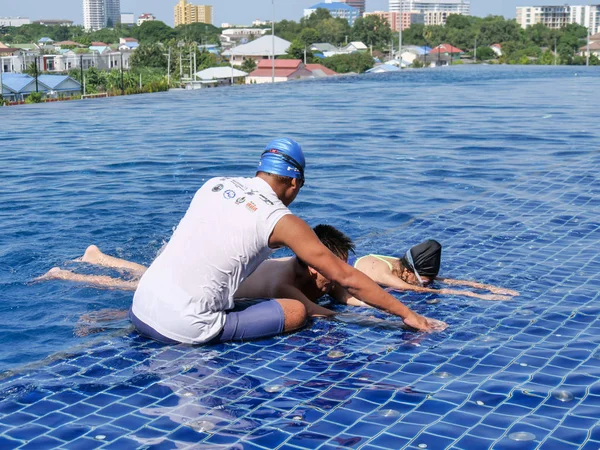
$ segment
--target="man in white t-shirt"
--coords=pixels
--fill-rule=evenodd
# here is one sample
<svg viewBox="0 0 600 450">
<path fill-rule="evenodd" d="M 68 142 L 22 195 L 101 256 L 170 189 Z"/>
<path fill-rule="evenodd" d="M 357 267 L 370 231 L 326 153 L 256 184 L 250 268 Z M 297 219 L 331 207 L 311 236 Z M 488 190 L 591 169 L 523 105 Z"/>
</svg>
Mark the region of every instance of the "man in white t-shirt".
<svg viewBox="0 0 600 450">
<path fill-rule="evenodd" d="M 277 248 L 288 247 L 305 263 L 364 302 L 402 317 L 407 325 L 419 330 L 444 329 L 446 324 L 419 316 L 381 288 L 365 275 L 343 262 L 322 244 L 308 224 L 292 214 L 287 207 L 293 202 L 304 183 L 305 159 L 299 143 L 287 138 L 279 138 L 269 143 L 263 152 L 255 178 L 214 178 L 206 182 L 195 195 L 188 210 L 165 248 L 143 275 L 135 293 L 130 316 L 139 333 L 164 342 L 197 344 L 251 339 L 276 335 L 301 328 L 306 323 L 307 309 L 316 306 L 292 290 L 283 298 L 240 303 L 236 307 L 233 297 L 240 284 Z"/>
</svg>

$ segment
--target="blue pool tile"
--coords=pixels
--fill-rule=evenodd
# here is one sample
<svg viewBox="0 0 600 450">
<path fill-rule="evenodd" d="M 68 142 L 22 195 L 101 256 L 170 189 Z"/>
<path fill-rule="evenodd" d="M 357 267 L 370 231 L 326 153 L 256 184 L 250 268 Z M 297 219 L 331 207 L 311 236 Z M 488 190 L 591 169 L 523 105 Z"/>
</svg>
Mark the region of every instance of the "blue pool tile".
<svg viewBox="0 0 600 450">
<path fill-rule="evenodd" d="M 18 402 L 27 405 L 33 404 L 38 402 L 50 394 L 48 392 L 44 392 L 37 390 L 32 390 L 34 391 L 27 392 L 18 397 Z"/>
<path fill-rule="evenodd" d="M 63 403 L 67 405 L 71 405 L 77 402 L 86 398 L 86 396 L 76 392 L 69 390 L 65 390 L 67 391 L 62 391 L 55 394 L 48 398 L 48 400 L 57 401 Z"/>
<path fill-rule="evenodd" d="M 85 425 L 79 424 L 70 423 L 70 424 L 63 425 L 47 433 L 51 436 L 55 437 L 64 441 L 72 441 L 87 433 L 91 428 L 91 427 Z"/>
<path fill-rule="evenodd" d="M 30 414 L 20 413 L 22 412 L 18 412 L 6 416 L 0 419 L 0 423 L 11 426 L 20 426 L 31 422 L 37 419 L 37 417 Z"/>
<path fill-rule="evenodd" d="M 111 423 L 118 427 L 123 428 L 127 430 L 137 430 L 141 428 L 151 421 L 149 419 L 137 416 L 133 414 L 129 414 Z"/>
<path fill-rule="evenodd" d="M 561 426 L 556 429 L 551 435 L 553 438 L 573 444 L 579 445 L 583 444 L 586 440 L 588 436 L 588 430 L 576 429 L 568 428 L 565 426 Z"/>
<path fill-rule="evenodd" d="M 467 450 L 478 449 L 486 449 L 491 448 L 491 446 L 494 441 L 492 440 L 486 439 L 479 437 L 473 436 L 468 434 L 459 439 L 455 444 L 456 448 Z"/>
<path fill-rule="evenodd" d="M 38 419 L 34 423 L 48 427 L 54 429 L 57 427 L 76 420 L 76 419 L 71 416 L 64 414 L 60 412 L 54 412 Z"/>
<path fill-rule="evenodd" d="M 0 414 L 10 414 L 24 408 L 24 406 L 15 402 L 11 401 L 4 401 L 0 402 Z"/>
<path fill-rule="evenodd" d="M 60 411 L 72 415 L 76 417 L 82 417 L 94 413 L 98 408 L 88 405 L 84 403 L 78 403 L 63 409 Z"/>
<path fill-rule="evenodd" d="M 327 420 L 334 423 L 345 426 L 351 425 L 360 420 L 364 415 L 358 412 L 342 408 L 338 408 L 327 415 Z"/>
<path fill-rule="evenodd" d="M 465 426 L 469 427 L 473 426 L 481 420 L 481 416 L 466 413 L 458 411 L 453 411 L 448 414 L 444 417 L 444 421 L 448 423 L 455 424 L 461 426 Z"/>
<path fill-rule="evenodd" d="M 301 449 L 315 449 L 319 447 L 324 443 L 330 439 L 328 435 L 321 434 L 309 432 L 304 431 L 296 434 L 289 439 L 287 443 L 291 446 L 294 446 Z"/>
<path fill-rule="evenodd" d="M 11 450 L 16 448 L 22 445 L 22 443 L 23 442 L 10 439 L 7 438 L 0 435 L 0 448 L 7 450 Z"/>
<path fill-rule="evenodd" d="M 434 435 L 452 438 L 456 439 L 468 432 L 468 428 L 456 424 L 444 422 L 443 422 L 438 422 L 427 427 L 427 432 Z"/>
<path fill-rule="evenodd" d="M 65 406 L 60 403 L 46 400 L 42 400 L 22 410 L 22 412 L 31 414 L 39 416 L 44 415 L 62 408 Z"/>
<path fill-rule="evenodd" d="M 410 439 L 414 438 L 417 435 L 423 430 L 424 426 L 422 425 L 410 424 L 406 424 L 401 422 L 394 425 L 387 430 L 388 433 L 396 435 L 402 437 Z"/>
<path fill-rule="evenodd" d="M 367 422 L 358 422 L 347 429 L 346 434 L 353 436 L 360 436 L 369 437 L 376 436 L 386 428 L 386 426 L 379 424 Z"/>
<path fill-rule="evenodd" d="M 267 449 L 274 449 L 276 448 L 288 439 L 291 435 L 276 429 L 261 429 L 248 435 L 247 439 L 251 440 L 251 442 L 255 444 L 263 447 Z"/>
<path fill-rule="evenodd" d="M 370 442 L 371 445 L 381 449 L 401 449 L 409 443 L 412 438 L 404 438 L 389 434 L 383 433 Z"/>
<path fill-rule="evenodd" d="M 78 424 L 95 427 L 105 424 L 113 419 L 109 417 L 101 416 L 94 414 L 92 414 L 79 419 L 74 423 Z"/>
<path fill-rule="evenodd" d="M 329 435 L 336 435 L 341 433 L 345 431 L 346 427 L 344 426 L 334 424 L 329 422 L 324 421 L 320 421 L 313 424 L 308 427 L 307 432 L 311 433 Z"/>
<path fill-rule="evenodd" d="M 140 448 L 140 443 L 134 440 L 126 438 L 120 438 L 113 442 L 103 446 L 102 449 L 121 450 L 136 450 Z"/>
<path fill-rule="evenodd" d="M 207 437 L 209 435 L 206 433 L 197 432 L 191 428 L 186 426 L 183 426 L 170 433 L 167 437 L 169 440 L 198 443 Z"/>
<path fill-rule="evenodd" d="M 99 447 L 105 444 L 105 442 L 98 440 L 86 438 L 79 438 L 79 439 L 67 443 L 63 445 L 63 449 L 64 448 L 71 450 L 79 450 L 94 449 Z"/>
<path fill-rule="evenodd" d="M 181 424 L 175 422 L 168 417 L 166 416 L 162 416 L 164 417 L 160 417 L 149 424 L 152 427 L 160 429 L 160 430 L 171 431 L 179 427 L 180 425 Z"/>
<path fill-rule="evenodd" d="M 49 431 L 49 429 L 45 427 L 38 425 L 32 424 L 24 425 L 17 428 L 11 430 L 5 433 L 8 436 L 14 439 L 28 441 Z"/>
<path fill-rule="evenodd" d="M 411 444 L 411 448 L 423 448 L 418 445 L 427 445 L 426 449 L 427 448 L 432 449 L 448 449 L 452 448 L 454 441 L 452 438 L 442 437 L 434 435 L 424 432 L 415 439 Z"/>
<path fill-rule="evenodd" d="M 364 413 L 369 413 L 373 411 L 379 407 L 379 405 L 375 403 L 357 398 L 356 397 L 344 402 L 344 406 L 351 410 Z"/>
<path fill-rule="evenodd" d="M 22 447 L 20 448 L 24 449 L 39 450 L 54 449 L 60 447 L 63 443 L 60 441 L 51 437 L 46 436 L 42 436 L 32 440 Z"/>
<path fill-rule="evenodd" d="M 101 393 L 96 395 L 95 395 L 86 399 L 85 403 L 99 407 L 103 407 L 119 400 L 118 396 Z"/>
</svg>

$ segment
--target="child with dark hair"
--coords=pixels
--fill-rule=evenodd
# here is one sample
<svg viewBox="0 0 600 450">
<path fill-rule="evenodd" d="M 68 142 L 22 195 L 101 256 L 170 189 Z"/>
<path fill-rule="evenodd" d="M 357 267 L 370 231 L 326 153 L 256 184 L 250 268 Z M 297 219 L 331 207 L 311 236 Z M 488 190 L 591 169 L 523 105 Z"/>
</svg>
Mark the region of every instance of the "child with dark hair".
<svg viewBox="0 0 600 450">
<path fill-rule="evenodd" d="M 477 298 L 484 300 L 510 300 L 512 296 L 520 295 L 516 291 L 467 280 L 458 280 L 438 277 L 441 261 L 442 245 L 434 240 L 428 240 L 412 247 L 400 258 L 372 254 L 357 258 L 353 256 L 349 258 L 348 263 L 368 276 L 379 284 L 393 289 L 403 291 L 408 290 L 418 292 L 465 296 Z M 453 286 L 464 286 L 488 291 L 492 294 L 482 294 L 466 290 L 436 289 L 429 287 L 434 281 Z M 365 304 L 338 289 L 334 293 L 334 297 L 344 303 L 360 306 L 365 306 Z"/>
</svg>

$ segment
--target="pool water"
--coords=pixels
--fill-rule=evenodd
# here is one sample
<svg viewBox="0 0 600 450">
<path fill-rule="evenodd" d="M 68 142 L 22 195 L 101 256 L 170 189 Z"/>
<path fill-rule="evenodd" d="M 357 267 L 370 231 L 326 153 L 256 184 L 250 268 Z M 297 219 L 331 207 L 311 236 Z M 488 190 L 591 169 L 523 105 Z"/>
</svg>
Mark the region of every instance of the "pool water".
<svg viewBox="0 0 600 450">
<path fill-rule="evenodd" d="M 597 117 L 600 72 L 597 68 L 491 67 L 482 66 L 351 77 L 320 81 L 168 93 L 0 109 L 0 293 L 0 448 L 171 448 L 296 449 L 313 448 L 599 449 L 600 445 L 600 254 L 600 130 Z M 206 347 L 165 346 L 139 338 L 125 320 L 87 321 L 84 315 L 107 309 L 127 309 L 133 294 L 58 281 L 35 283 L 31 280 L 57 265 L 84 273 L 119 275 L 72 261 L 92 242 L 108 253 L 148 265 L 172 232 L 198 187 L 211 176 L 253 175 L 262 146 L 273 136 L 289 136 L 301 142 L 307 157 L 307 184 L 291 209 L 313 225 L 328 222 L 354 238 L 359 251 L 401 255 L 409 246 L 431 237 L 444 243 L 442 276 L 470 279 L 518 290 L 522 295 L 509 302 L 489 302 L 458 296 L 395 294 L 421 314 L 447 321 L 451 326 L 443 333 L 421 334 L 401 330 L 399 320 L 380 311 L 335 306 L 338 311 L 356 313 L 362 321 L 318 320 L 296 334 L 254 342 Z"/>
</svg>

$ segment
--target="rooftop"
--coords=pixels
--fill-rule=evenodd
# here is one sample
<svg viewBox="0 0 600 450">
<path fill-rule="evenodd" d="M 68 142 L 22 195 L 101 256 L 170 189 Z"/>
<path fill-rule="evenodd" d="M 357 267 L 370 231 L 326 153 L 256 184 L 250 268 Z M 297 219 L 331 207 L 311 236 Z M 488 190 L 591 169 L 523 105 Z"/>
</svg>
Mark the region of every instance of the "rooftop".
<svg viewBox="0 0 600 450">
<path fill-rule="evenodd" d="M 225 56 L 229 56 L 233 55 L 240 56 L 268 56 L 273 54 L 273 39 L 274 41 L 274 53 L 276 56 L 285 55 L 291 43 L 288 41 L 276 36 L 274 38 L 270 35 L 266 36 L 263 36 L 251 42 L 237 46 L 222 53 Z"/>
</svg>

